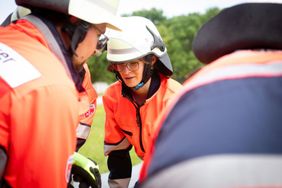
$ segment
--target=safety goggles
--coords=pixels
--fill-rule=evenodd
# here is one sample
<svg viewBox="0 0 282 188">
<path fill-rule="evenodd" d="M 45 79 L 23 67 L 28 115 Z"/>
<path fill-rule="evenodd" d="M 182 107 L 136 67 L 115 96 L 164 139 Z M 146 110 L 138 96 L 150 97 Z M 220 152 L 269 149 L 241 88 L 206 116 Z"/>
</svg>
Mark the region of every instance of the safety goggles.
<svg viewBox="0 0 282 188">
<path fill-rule="evenodd" d="M 96 55 L 100 55 L 102 52 L 106 50 L 107 42 L 109 40 L 108 38 L 98 27 L 94 26 L 97 31 L 99 32 L 98 35 L 98 39 L 96 47 Z"/>
<path fill-rule="evenodd" d="M 139 60 L 136 60 L 124 63 L 116 64 L 112 64 L 114 69 L 115 70 L 119 72 L 123 72 L 127 69 L 126 68 L 131 71 L 135 71 L 139 69 L 139 65 L 141 61 L 142 62 L 144 61 L 137 59 Z"/>
</svg>

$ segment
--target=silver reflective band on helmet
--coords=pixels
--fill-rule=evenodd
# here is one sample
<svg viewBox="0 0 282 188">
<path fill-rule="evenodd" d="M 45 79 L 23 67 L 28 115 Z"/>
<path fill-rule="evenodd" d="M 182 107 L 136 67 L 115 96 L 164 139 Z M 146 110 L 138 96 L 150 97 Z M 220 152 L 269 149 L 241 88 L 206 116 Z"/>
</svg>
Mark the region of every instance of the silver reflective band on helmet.
<svg viewBox="0 0 282 188">
<path fill-rule="evenodd" d="M 99 24 L 106 23 L 109 28 L 115 29 L 119 29 L 121 26 L 120 22 L 119 17 L 115 16 L 116 15 L 119 3 L 119 0 L 16 0 L 17 4 L 28 8 L 35 9 L 46 9 L 54 11 L 68 15 L 71 15 L 92 24 Z"/>
<path fill-rule="evenodd" d="M 107 60 L 114 63 L 121 63 L 141 58 L 147 55 L 151 54 L 155 55 L 158 59 L 158 63 L 162 68 L 160 72 L 169 77 L 173 72 L 171 63 L 167 53 L 167 50 L 163 41 L 156 27 L 149 19 L 143 17 L 133 16 L 131 17 L 126 17 L 122 18 L 123 24 L 122 31 L 116 31 L 109 29 L 107 29 L 105 34 L 108 36 L 109 40 L 107 44 Z"/>
<path fill-rule="evenodd" d="M 108 48 L 108 53 L 117 55 L 122 54 L 120 55 L 128 53 L 133 53 L 137 50 L 134 48 L 120 49 L 114 49 L 110 48 L 109 50 Z M 114 40 L 113 38 L 112 40 Z"/>
</svg>

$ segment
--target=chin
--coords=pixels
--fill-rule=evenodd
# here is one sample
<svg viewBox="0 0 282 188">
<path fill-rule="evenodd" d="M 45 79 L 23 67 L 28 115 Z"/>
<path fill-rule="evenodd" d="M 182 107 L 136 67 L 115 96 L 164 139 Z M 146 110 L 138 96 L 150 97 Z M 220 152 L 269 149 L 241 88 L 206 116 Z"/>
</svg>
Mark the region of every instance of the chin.
<svg viewBox="0 0 282 188">
<path fill-rule="evenodd" d="M 128 85 L 126 86 L 131 88 L 136 86 L 137 84 L 130 82 L 125 82 L 125 84 Z"/>
</svg>

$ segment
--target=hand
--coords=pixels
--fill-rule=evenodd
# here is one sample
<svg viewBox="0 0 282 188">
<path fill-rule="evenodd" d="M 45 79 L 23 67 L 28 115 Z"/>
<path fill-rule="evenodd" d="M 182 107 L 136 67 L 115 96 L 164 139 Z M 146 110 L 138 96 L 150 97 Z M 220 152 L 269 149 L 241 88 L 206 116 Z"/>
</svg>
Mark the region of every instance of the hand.
<svg viewBox="0 0 282 188">
<path fill-rule="evenodd" d="M 78 187 L 81 188 L 90 188 L 88 187 L 95 188 L 101 188 L 101 178 L 99 170 L 99 168 L 96 162 L 92 160 L 87 158 L 79 153 L 75 153 L 74 156 L 74 161 L 72 166 L 70 178 L 68 186 L 70 188 Z"/>
</svg>

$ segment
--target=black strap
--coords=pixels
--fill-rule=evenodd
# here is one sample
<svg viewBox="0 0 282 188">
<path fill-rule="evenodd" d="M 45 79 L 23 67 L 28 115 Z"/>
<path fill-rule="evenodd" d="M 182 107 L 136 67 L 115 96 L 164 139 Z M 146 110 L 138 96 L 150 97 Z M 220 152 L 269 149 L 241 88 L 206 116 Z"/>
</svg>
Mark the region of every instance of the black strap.
<svg viewBox="0 0 282 188">
<path fill-rule="evenodd" d="M 60 47 L 53 35 L 49 28 L 46 25 L 42 20 L 37 17 L 33 15 L 28 15 L 23 18 L 23 19 L 27 20 L 35 25 L 39 31 L 43 34 L 47 42 L 49 47 L 52 51 L 60 60 L 64 66 L 69 76 L 71 75 L 67 65 L 66 60 Z"/>
<path fill-rule="evenodd" d="M 75 28 L 74 32 L 72 36 L 71 47 L 72 52 L 76 55 L 75 51 L 79 43 L 83 41 L 85 37 L 90 26 L 90 24 L 86 22 L 81 20 L 77 26 Z"/>
<path fill-rule="evenodd" d="M 23 18 L 23 19 L 27 20 L 34 24 L 37 28 L 44 36 L 48 44 L 48 46 L 51 50 L 57 57 L 60 61 L 64 67 L 68 75 L 74 82 L 77 90 L 80 92 L 85 90 L 82 86 L 83 78 L 84 80 L 85 70 L 83 69 L 79 72 L 76 71 L 73 65 L 72 60 L 72 55 L 65 47 L 55 28 L 54 24 L 53 24 L 49 21 L 37 15 L 28 15 Z"/>
</svg>

